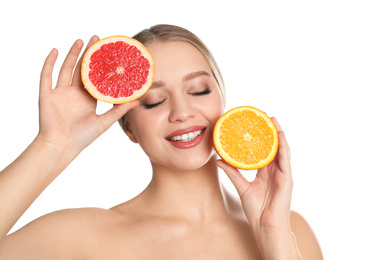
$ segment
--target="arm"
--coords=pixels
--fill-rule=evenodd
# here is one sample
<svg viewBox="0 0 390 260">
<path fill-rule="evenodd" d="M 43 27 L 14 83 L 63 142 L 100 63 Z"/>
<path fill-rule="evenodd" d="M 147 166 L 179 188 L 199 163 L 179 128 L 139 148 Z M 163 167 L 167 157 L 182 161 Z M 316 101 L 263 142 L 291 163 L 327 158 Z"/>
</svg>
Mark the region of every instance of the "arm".
<svg viewBox="0 0 390 260">
<path fill-rule="evenodd" d="M 80 152 L 97 138 L 130 109 L 137 105 L 138 101 L 116 106 L 102 115 L 96 115 L 96 109 L 97 101 L 84 89 L 80 75 L 81 61 L 75 66 L 83 45 L 82 41 L 78 40 L 74 43 L 61 68 L 56 87 L 52 89 L 52 72 L 58 53 L 54 48 L 48 56 L 43 67 L 41 77 L 39 99 L 39 132 L 37 136 L 25 151 L 12 163 L 0 173 L 0 246 L 7 239 L 6 235 L 14 224 L 40 194 L 69 164 Z M 97 41 L 98 37 L 92 37 L 87 47 Z"/>
<path fill-rule="evenodd" d="M 313 233 L 302 225 L 305 221 L 296 217 L 297 215 L 291 213 L 290 207 L 293 184 L 291 172 L 289 148 L 284 134 L 275 118 L 272 118 L 279 131 L 279 150 L 274 160 L 268 165 L 258 170 L 255 180 L 249 183 L 242 175 L 239 170 L 228 165 L 222 161 L 217 162 L 218 166 L 224 170 L 235 186 L 240 196 L 244 211 L 254 234 L 259 249 L 265 259 L 275 259 L 279 260 L 286 259 L 291 260 L 295 259 L 299 260 L 303 257 L 313 260 L 319 260 L 323 259 L 318 245 L 314 248 L 315 252 L 310 254 L 308 252 L 307 241 L 316 241 Z M 298 237 L 293 232 L 300 230 Z M 293 231 L 291 223 L 295 223 Z"/>
<path fill-rule="evenodd" d="M 6 237 L 5 236 L 20 217 L 40 194 L 61 172 L 75 157 L 65 150 L 61 151 L 59 148 L 44 142 L 38 136 L 21 155 L 11 164 L 1 172 L 0 177 L 0 238 Z"/>
</svg>

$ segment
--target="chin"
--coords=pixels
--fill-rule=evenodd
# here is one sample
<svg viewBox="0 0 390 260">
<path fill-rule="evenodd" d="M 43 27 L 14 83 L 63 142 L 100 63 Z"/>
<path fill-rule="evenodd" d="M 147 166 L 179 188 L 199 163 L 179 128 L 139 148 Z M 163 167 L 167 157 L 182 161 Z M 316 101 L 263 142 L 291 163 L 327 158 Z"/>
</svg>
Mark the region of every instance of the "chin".
<svg viewBox="0 0 390 260">
<path fill-rule="evenodd" d="M 163 165 L 168 168 L 171 168 L 176 170 L 185 171 L 191 171 L 196 170 L 201 168 L 215 158 L 214 154 L 216 153 L 212 153 L 208 155 L 210 156 L 205 155 L 201 156 L 193 156 L 190 158 L 185 159 L 187 160 L 181 160 L 165 162 Z"/>
</svg>

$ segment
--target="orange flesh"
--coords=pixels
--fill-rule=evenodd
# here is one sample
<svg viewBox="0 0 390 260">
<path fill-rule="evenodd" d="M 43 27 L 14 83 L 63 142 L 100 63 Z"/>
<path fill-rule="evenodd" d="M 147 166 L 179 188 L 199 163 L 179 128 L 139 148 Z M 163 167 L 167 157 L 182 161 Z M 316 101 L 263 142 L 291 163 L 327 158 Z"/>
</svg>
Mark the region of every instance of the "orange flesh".
<svg viewBox="0 0 390 260">
<path fill-rule="evenodd" d="M 262 117 L 251 111 L 245 110 L 232 114 L 225 120 L 220 129 L 220 138 L 222 146 L 222 149 L 228 153 L 230 157 L 239 162 L 250 165 L 266 159 L 271 152 L 274 141 L 274 135 L 272 130 L 267 123 Z M 256 117 L 256 120 L 252 119 Z"/>
</svg>

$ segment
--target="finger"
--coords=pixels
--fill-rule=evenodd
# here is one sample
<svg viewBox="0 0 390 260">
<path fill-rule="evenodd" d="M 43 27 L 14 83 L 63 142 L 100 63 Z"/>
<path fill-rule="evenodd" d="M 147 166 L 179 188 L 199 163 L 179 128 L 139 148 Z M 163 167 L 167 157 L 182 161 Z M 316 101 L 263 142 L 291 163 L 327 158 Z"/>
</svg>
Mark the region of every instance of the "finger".
<svg viewBox="0 0 390 260">
<path fill-rule="evenodd" d="M 46 59 L 43 66 L 41 73 L 40 82 L 40 93 L 47 91 L 52 89 L 52 76 L 53 70 L 56 60 L 58 56 L 58 51 L 57 49 L 53 49 L 49 54 Z"/>
<path fill-rule="evenodd" d="M 280 132 L 283 132 L 284 138 L 284 140 L 285 138 L 286 140 L 285 135 L 278 121 L 275 117 L 272 117 L 271 119 L 274 123 L 279 133 L 280 136 Z M 288 154 L 289 161 L 291 158 L 290 148 L 289 146 L 287 140 L 286 142 Z"/>
<path fill-rule="evenodd" d="M 217 160 L 216 165 L 226 172 L 229 178 L 230 179 L 237 190 L 240 197 L 242 197 L 243 196 L 250 185 L 250 184 L 243 176 L 239 171 L 238 169 L 231 166 L 221 160 Z"/>
<path fill-rule="evenodd" d="M 93 36 L 92 36 L 85 49 L 83 53 L 76 66 L 73 77 L 71 86 L 72 85 L 75 86 L 83 86 L 82 80 L 81 77 L 81 68 L 84 56 L 86 52 L 89 48 L 91 46 L 100 39 L 99 38 L 99 37 L 95 35 Z"/>
<path fill-rule="evenodd" d="M 102 132 L 106 131 L 111 125 L 117 121 L 123 116 L 130 110 L 138 106 L 141 103 L 137 100 L 134 100 L 134 101 L 127 103 L 116 105 L 108 111 L 100 116 L 101 124 L 102 128 Z"/>
<path fill-rule="evenodd" d="M 76 63 L 82 48 L 83 44 L 82 40 L 76 40 L 72 47 L 71 48 L 60 70 L 60 72 L 57 83 L 57 87 L 66 85 L 64 86 L 70 85 L 71 80 L 72 78 L 74 67 Z"/>
<path fill-rule="evenodd" d="M 275 125 L 278 131 L 282 131 L 282 129 L 278 121 L 275 117 L 271 117 L 271 119 Z"/>
<path fill-rule="evenodd" d="M 285 132 L 281 131 L 279 133 L 279 144 L 278 157 L 279 167 L 282 172 L 287 174 L 290 175 L 291 175 L 290 155 L 289 147 L 284 133 Z"/>
</svg>

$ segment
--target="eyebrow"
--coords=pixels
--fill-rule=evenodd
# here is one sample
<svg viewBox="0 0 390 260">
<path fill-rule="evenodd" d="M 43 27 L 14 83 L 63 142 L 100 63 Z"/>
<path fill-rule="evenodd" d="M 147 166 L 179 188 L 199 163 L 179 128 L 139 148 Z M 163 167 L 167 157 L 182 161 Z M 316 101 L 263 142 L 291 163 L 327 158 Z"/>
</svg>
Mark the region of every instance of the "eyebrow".
<svg viewBox="0 0 390 260">
<path fill-rule="evenodd" d="M 204 71 L 195 71 L 197 72 L 193 72 L 188 74 L 184 76 L 182 80 L 184 81 L 182 82 L 185 82 L 201 76 L 206 76 L 211 77 L 211 76 L 208 72 Z"/>
<path fill-rule="evenodd" d="M 193 79 L 199 77 L 204 76 L 211 77 L 211 76 L 208 72 L 204 71 L 197 71 L 188 74 L 184 76 L 183 75 L 182 81 L 185 82 Z M 159 88 L 165 86 L 165 82 L 163 81 L 154 81 L 151 86 L 151 88 Z"/>
</svg>

